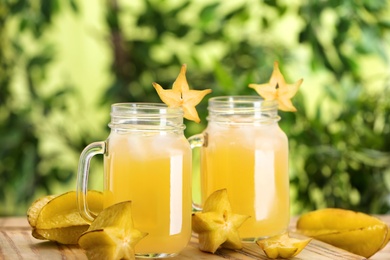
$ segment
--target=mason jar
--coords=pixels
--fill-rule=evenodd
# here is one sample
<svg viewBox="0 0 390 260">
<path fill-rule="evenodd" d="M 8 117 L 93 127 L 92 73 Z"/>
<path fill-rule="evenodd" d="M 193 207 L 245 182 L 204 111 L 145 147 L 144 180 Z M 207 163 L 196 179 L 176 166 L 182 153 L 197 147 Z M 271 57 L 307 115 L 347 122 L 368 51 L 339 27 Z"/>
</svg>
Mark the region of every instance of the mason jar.
<svg viewBox="0 0 390 260">
<path fill-rule="evenodd" d="M 120 103 L 112 105 L 111 110 L 110 134 L 107 140 L 93 143 L 85 148 L 80 157 L 77 188 L 78 200 L 81 215 L 89 221 L 94 219 L 93 214 L 89 212 L 86 198 L 90 159 L 97 154 L 104 154 L 104 208 L 119 202 L 132 200 L 132 213 L 135 227 L 140 231 L 149 233 L 135 247 L 136 257 L 155 258 L 175 256 L 185 248 L 191 236 L 191 195 L 191 183 L 192 157 L 190 145 L 184 135 L 183 112 L 181 108 L 168 108 L 165 104 L 151 103 Z"/>
<path fill-rule="evenodd" d="M 201 194 L 202 202 L 194 207 L 200 209 L 208 196 L 215 191 L 221 189 L 227 189 L 233 213 L 251 216 L 238 230 L 243 241 L 252 241 L 282 233 L 286 230 L 289 224 L 289 183 L 288 160 L 288 138 L 278 125 L 279 119 L 277 101 L 266 101 L 259 96 L 223 96 L 208 99 L 208 124 L 203 133 L 189 138 L 192 148 L 201 147 L 200 157 L 201 169 Z"/>
</svg>

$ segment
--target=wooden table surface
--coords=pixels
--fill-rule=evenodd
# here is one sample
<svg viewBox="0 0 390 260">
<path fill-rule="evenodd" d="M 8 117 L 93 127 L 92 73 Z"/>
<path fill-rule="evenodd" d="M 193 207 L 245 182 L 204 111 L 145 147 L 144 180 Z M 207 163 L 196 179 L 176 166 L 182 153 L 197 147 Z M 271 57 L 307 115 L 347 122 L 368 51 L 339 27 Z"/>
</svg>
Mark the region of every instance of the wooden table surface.
<svg viewBox="0 0 390 260">
<path fill-rule="evenodd" d="M 46 241 L 38 240 L 31 236 L 31 229 L 25 217 L 9 217 L 5 218 L 0 218 L 0 260 L 28 259 L 41 259 L 54 260 L 59 259 L 64 260 L 66 259 L 83 260 L 87 259 L 83 250 L 76 246 L 68 246 Z M 209 259 L 213 260 L 224 259 L 267 259 L 263 253 L 257 245 L 253 243 L 246 243 L 243 249 L 238 251 L 226 250 L 218 250 L 214 255 L 199 251 L 197 247 L 197 238 L 193 237 L 185 250 L 179 255 L 170 259 L 174 260 L 189 259 Z M 364 259 L 364 258 L 326 244 L 319 241 L 313 240 L 300 254 L 292 259 L 308 259 L 312 260 L 331 259 L 346 259 L 350 260 L 357 259 Z M 370 258 L 376 260 L 390 260 L 390 242 L 387 246 Z M 390 216 L 378 216 L 383 220 L 390 225 Z M 294 227 L 296 218 L 292 218 L 291 227 Z"/>
</svg>

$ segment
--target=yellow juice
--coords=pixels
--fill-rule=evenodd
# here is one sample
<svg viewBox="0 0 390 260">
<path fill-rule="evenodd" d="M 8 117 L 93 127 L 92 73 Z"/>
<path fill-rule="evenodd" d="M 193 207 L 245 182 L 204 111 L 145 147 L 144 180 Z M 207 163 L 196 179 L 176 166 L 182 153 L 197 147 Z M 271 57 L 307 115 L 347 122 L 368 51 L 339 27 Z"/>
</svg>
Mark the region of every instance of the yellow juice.
<svg viewBox="0 0 390 260">
<path fill-rule="evenodd" d="M 188 143 L 184 136 L 178 136 L 173 133 L 163 134 L 133 134 L 113 132 L 108 139 L 108 150 L 105 156 L 105 185 L 104 208 L 115 203 L 131 199 L 134 223 L 136 228 L 149 234 L 136 245 L 136 254 L 174 254 L 186 247 L 191 235 L 191 171 L 191 151 Z"/>
<path fill-rule="evenodd" d="M 289 187 L 288 164 L 288 139 L 276 123 L 256 126 L 222 125 L 215 123 L 209 123 L 206 133 L 205 144 L 201 151 L 202 174 L 202 202 L 215 190 L 226 188 L 233 212 L 251 216 L 239 229 L 241 239 L 248 240 L 270 236 L 281 233 L 288 227 L 289 219 Z"/>
</svg>

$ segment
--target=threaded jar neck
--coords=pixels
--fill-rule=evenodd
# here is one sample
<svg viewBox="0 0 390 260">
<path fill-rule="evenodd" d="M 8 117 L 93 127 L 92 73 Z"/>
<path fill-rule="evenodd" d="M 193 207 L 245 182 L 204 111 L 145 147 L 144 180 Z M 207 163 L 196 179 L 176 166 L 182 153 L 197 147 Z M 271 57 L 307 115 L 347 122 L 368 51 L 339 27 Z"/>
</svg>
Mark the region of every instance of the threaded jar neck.
<svg viewBox="0 0 390 260">
<path fill-rule="evenodd" d="M 207 118 L 209 122 L 214 122 L 230 124 L 265 124 L 278 122 L 281 118 L 278 114 L 278 105 L 277 101 L 267 101 L 259 96 L 223 96 L 219 97 L 210 98 L 208 102 L 209 117 Z"/>
<path fill-rule="evenodd" d="M 112 129 L 131 131 L 182 131 L 186 128 L 183 122 L 183 110 L 180 108 L 169 108 L 167 105 L 159 103 L 116 103 L 111 106 L 111 121 L 108 126 Z"/>
</svg>

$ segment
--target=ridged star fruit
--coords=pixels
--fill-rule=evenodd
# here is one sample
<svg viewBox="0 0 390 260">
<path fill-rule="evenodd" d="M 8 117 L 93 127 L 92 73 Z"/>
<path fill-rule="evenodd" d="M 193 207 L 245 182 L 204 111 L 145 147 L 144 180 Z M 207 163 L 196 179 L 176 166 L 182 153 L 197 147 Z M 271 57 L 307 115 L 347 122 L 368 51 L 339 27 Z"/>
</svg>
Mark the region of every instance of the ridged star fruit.
<svg viewBox="0 0 390 260">
<path fill-rule="evenodd" d="M 199 249 L 206 252 L 215 253 L 219 246 L 230 249 L 242 249 L 242 243 L 238 231 L 238 229 L 250 216 L 235 214 L 233 214 L 226 189 L 214 191 L 205 202 L 204 207 L 202 212 L 197 212 L 192 215 L 192 228 L 194 232 L 199 234 Z"/>
<path fill-rule="evenodd" d="M 390 239 L 389 228 L 386 223 L 375 217 L 361 212 L 357 212 L 349 210 L 337 208 L 325 208 L 303 214 L 297 221 L 297 232 L 351 252 L 355 254 L 369 258 L 386 245 Z"/>
<path fill-rule="evenodd" d="M 274 259 L 279 258 L 291 258 L 299 254 L 307 245 L 311 240 L 311 238 L 305 239 L 299 239 L 290 237 L 287 232 L 280 235 L 277 235 L 269 238 L 256 241 L 259 246 L 264 252 L 268 258 Z"/>
</svg>

